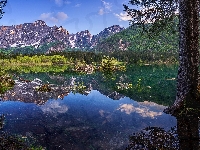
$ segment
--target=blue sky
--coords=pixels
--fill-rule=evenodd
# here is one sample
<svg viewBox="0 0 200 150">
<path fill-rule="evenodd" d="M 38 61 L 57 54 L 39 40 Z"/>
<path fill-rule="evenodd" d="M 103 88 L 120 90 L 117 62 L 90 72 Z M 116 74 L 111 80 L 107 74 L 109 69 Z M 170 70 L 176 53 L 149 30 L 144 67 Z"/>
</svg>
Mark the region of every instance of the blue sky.
<svg viewBox="0 0 200 150">
<path fill-rule="evenodd" d="M 97 34 L 105 28 L 114 25 L 119 25 L 125 28 L 129 26 L 128 20 L 130 19 L 124 11 L 123 4 L 128 4 L 128 0 L 8 0 L 8 2 L 4 9 L 5 14 L 0 21 L 0 26 L 2 25 L 6 26 L 7 25 L 15 25 L 25 23 L 32 23 L 37 20 L 41 20 L 45 21 L 47 25 L 52 27 L 53 25 L 62 26 L 71 33 L 74 33 L 85 30 L 89 30 L 92 35 Z"/>
</svg>

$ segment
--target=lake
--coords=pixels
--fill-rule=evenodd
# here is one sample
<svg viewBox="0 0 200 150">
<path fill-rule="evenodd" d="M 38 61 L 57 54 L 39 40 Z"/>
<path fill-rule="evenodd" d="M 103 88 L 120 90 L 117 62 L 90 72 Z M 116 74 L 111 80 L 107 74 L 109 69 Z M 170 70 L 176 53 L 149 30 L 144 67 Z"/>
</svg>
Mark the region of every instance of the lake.
<svg viewBox="0 0 200 150">
<path fill-rule="evenodd" d="M 100 73 L 79 75 L 63 73 L 15 73 L 19 77 L 31 80 L 31 82 L 26 82 L 16 78 L 16 84 L 14 88 L 6 92 L 2 97 L 2 101 L 0 101 L 0 114 L 5 114 L 5 123 L 2 130 L 6 132 L 20 136 L 28 143 L 42 146 L 43 148 L 61 150 L 65 149 L 82 150 L 94 150 L 120 150 L 125 149 L 129 141 L 129 136 L 149 126 L 161 127 L 168 131 L 171 127 L 176 126 L 176 118 L 162 112 L 173 100 L 174 94 L 169 91 L 174 89 L 177 65 L 169 67 L 165 66 L 134 66 L 129 68 L 126 72 L 117 72 L 113 74 L 104 74 Z M 51 92 L 41 92 L 33 90 L 42 83 L 48 83 L 51 87 Z M 127 85 L 132 84 L 132 89 Z M 159 96 L 163 95 L 163 99 Z M 151 100 L 155 98 L 155 101 Z"/>
</svg>

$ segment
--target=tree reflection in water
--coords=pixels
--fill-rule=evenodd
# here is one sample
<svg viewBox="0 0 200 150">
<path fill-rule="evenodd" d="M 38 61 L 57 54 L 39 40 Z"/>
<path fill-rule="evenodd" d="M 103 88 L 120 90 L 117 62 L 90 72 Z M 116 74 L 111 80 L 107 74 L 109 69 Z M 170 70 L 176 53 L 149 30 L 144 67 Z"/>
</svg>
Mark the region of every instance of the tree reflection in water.
<svg viewBox="0 0 200 150">
<path fill-rule="evenodd" d="M 177 124 L 177 128 L 175 127 L 168 131 L 158 127 L 148 127 L 139 133 L 131 135 L 130 139 L 130 143 L 127 148 L 127 150 L 136 149 L 168 149 L 172 150 L 183 149 L 198 149 L 199 144 L 199 140 L 198 121 L 199 112 L 198 108 L 193 107 L 198 106 L 197 104 L 195 105 L 186 107 L 186 105 L 178 111 L 172 114 L 172 115 L 176 117 L 178 122 Z M 54 87 L 52 84 L 51 88 L 51 92 L 43 92 L 37 93 L 33 87 L 38 86 L 44 85 L 38 81 L 34 80 L 30 82 L 17 81 L 13 89 L 6 93 L 5 96 L 9 99 L 15 99 L 20 98 L 20 100 L 31 100 L 35 103 L 40 105 L 42 104 L 34 101 L 36 99 L 43 99 L 45 104 L 48 96 L 57 98 L 61 98 L 66 94 L 62 92 L 67 90 L 66 96 L 70 91 L 74 92 L 78 91 L 80 93 L 86 93 L 86 95 L 91 91 L 92 87 L 91 85 L 87 88 L 80 82 L 72 81 L 76 83 L 63 86 L 59 86 Z M 26 98 L 27 94 L 20 94 L 20 87 L 23 88 L 21 91 L 26 87 L 26 92 L 31 93 L 27 96 L 30 98 Z M 3 128 L 3 119 L 0 119 L 0 124 Z M 2 138 L 7 139 L 2 133 Z M 109 92 L 108 96 L 113 96 Z M 72 129 L 74 130 L 75 128 L 70 128 L 70 132 Z M 40 95 L 40 98 L 36 98 L 36 97 Z M 167 110 L 164 112 L 168 113 Z M 17 98 L 12 98 L 16 96 Z M 6 100 L 5 98 L 1 100 Z M 73 81 L 73 76 L 72 79 Z M 23 101 L 26 102 L 28 101 Z"/>
<path fill-rule="evenodd" d="M 177 109 L 172 115 L 176 117 L 177 121 L 177 127 L 170 128 L 172 129 L 168 131 L 158 127 L 148 127 L 144 129 L 141 132 L 132 134 L 129 139 L 130 143 L 126 149 L 128 150 L 139 149 L 146 149 L 151 150 L 155 149 L 176 150 L 178 149 L 183 150 L 195 150 L 199 149 L 199 144 L 200 140 L 199 135 L 199 112 L 198 105 L 191 105 L 190 103 L 190 106 L 186 105 L 182 108 Z M 169 109 L 165 109 L 164 112 L 169 113 L 170 113 L 170 107 Z"/>
<path fill-rule="evenodd" d="M 162 128 L 156 127 L 148 127 L 144 129 L 139 133 L 133 134 L 130 138 L 130 143 L 126 149 L 128 150 L 139 149 L 147 149 L 151 150 L 156 149 L 165 149 L 176 150 L 178 149 L 178 145 L 179 143 L 177 135 L 177 131 L 176 127 L 172 128 L 168 131 L 166 131 Z"/>
</svg>

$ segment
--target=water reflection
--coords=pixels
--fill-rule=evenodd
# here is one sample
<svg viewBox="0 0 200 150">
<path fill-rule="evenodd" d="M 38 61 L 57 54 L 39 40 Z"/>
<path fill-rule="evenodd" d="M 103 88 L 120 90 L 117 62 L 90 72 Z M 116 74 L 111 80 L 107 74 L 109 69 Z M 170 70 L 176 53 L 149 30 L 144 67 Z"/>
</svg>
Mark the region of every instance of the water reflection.
<svg viewBox="0 0 200 150">
<path fill-rule="evenodd" d="M 131 104 L 122 104 L 118 110 L 122 110 L 121 111 L 126 113 L 127 114 L 131 114 L 129 113 L 135 112 L 139 114 L 143 117 L 149 117 L 154 118 L 156 116 L 162 115 L 162 112 L 159 112 L 149 111 L 149 108 L 145 107 L 143 107 L 143 106 L 139 108 L 135 107 Z"/>
<path fill-rule="evenodd" d="M 162 128 L 158 127 L 150 126 L 145 128 L 139 132 L 131 134 L 130 137 L 130 141 L 128 146 L 125 150 L 140 149 L 160 149 L 179 150 L 177 149 L 184 150 L 195 150 L 199 149 L 200 140 L 199 135 L 200 131 L 199 130 L 199 114 L 193 110 L 193 111 L 188 112 L 184 112 L 184 109 L 181 109 L 182 112 L 177 115 L 178 114 L 173 114 L 173 116 L 176 116 L 177 122 L 177 126 L 174 127 L 169 130 L 166 130 Z"/>
<path fill-rule="evenodd" d="M 168 77 L 163 76 L 162 72 L 156 72 L 154 68 L 153 73 L 151 67 L 137 68 L 132 67 L 126 73 L 104 74 L 97 73 L 89 75 L 79 75 L 63 73 L 64 74 L 45 73 L 21 74 L 17 76 L 14 88 L 6 92 L 2 97 L 0 104 L 0 115 L 5 114 L 5 119 L 1 122 L 2 130 L 11 134 L 18 134 L 26 143 L 30 144 L 41 145 L 47 149 L 95 149 L 123 150 L 129 143 L 129 137 L 132 133 L 137 132 L 149 126 L 154 126 L 161 127 L 167 130 L 176 125 L 176 118 L 162 112 L 166 107 L 155 103 L 168 105 L 169 101 L 166 97 L 171 91 L 170 84 L 168 80 L 173 74 Z M 154 102 L 145 101 L 143 102 L 136 102 L 124 95 L 141 100 L 153 100 Z M 163 84 L 165 88 L 160 86 L 161 80 Z"/>
<path fill-rule="evenodd" d="M 66 113 L 68 111 L 68 107 L 66 105 L 62 105 L 57 101 L 52 101 L 50 102 L 45 104 L 41 106 L 41 109 L 44 113 L 51 114 L 54 116 L 56 116 L 61 113 Z"/>
<path fill-rule="evenodd" d="M 129 137 L 130 133 L 136 132 L 148 126 L 155 126 L 162 127 L 165 129 L 169 129 L 176 124 L 176 119 L 173 117 L 162 112 L 165 107 L 151 102 L 136 102 L 127 97 L 121 98 L 117 101 L 114 101 L 110 98 L 96 90 L 92 90 L 88 95 L 83 95 L 78 93 L 74 94 L 71 92 L 62 99 L 50 99 L 43 105 L 36 105 L 33 103 L 27 103 L 10 101 L 0 102 L 0 114 L 6 114 L 6 121 L 3 130 L 15 134 L 19 134 L 27 138 L 27 141 L 33 141 L 49 149 L 90 149 L 99 149 L 120 150 L 125 149 L 129 141 Z"/>
</svg>

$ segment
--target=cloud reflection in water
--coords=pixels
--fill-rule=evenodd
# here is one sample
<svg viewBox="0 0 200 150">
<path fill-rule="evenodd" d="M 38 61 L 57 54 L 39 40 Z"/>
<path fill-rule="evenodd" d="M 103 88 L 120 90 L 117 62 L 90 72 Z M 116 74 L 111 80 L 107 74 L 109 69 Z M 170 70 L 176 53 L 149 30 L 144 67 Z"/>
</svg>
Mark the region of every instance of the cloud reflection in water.
<svg viewBox="0 0 200 150">
<path fill-rule="evenodd" d="M 130 114 L 134 112 L 139 114 L 143 117 L 147 117 L 154 118 L 156 116 L 162 115 L 164 113 L 160 112 L 150 111 L 149 108 L 142 106 L 138 107 L 134 107 L 133 104 L 121 104 L 119 108 L 116 110 L 120 110 L 121 112 L 125 112 L 126 114 Z"/>
<path fill-rule="evenodd" d="M 61 113 L 65 113 L 67 112 L 69 108 L 65 105 L 59 103 L 59 101 L 57 101 L 53 100 L 55 101 L 51 101 L 47 103 L 46 103 L 42 106 L 40 107 L 43 112 L 49 114 L 54 115 L 52 116 L 56 116 Z"/>
</svg>

